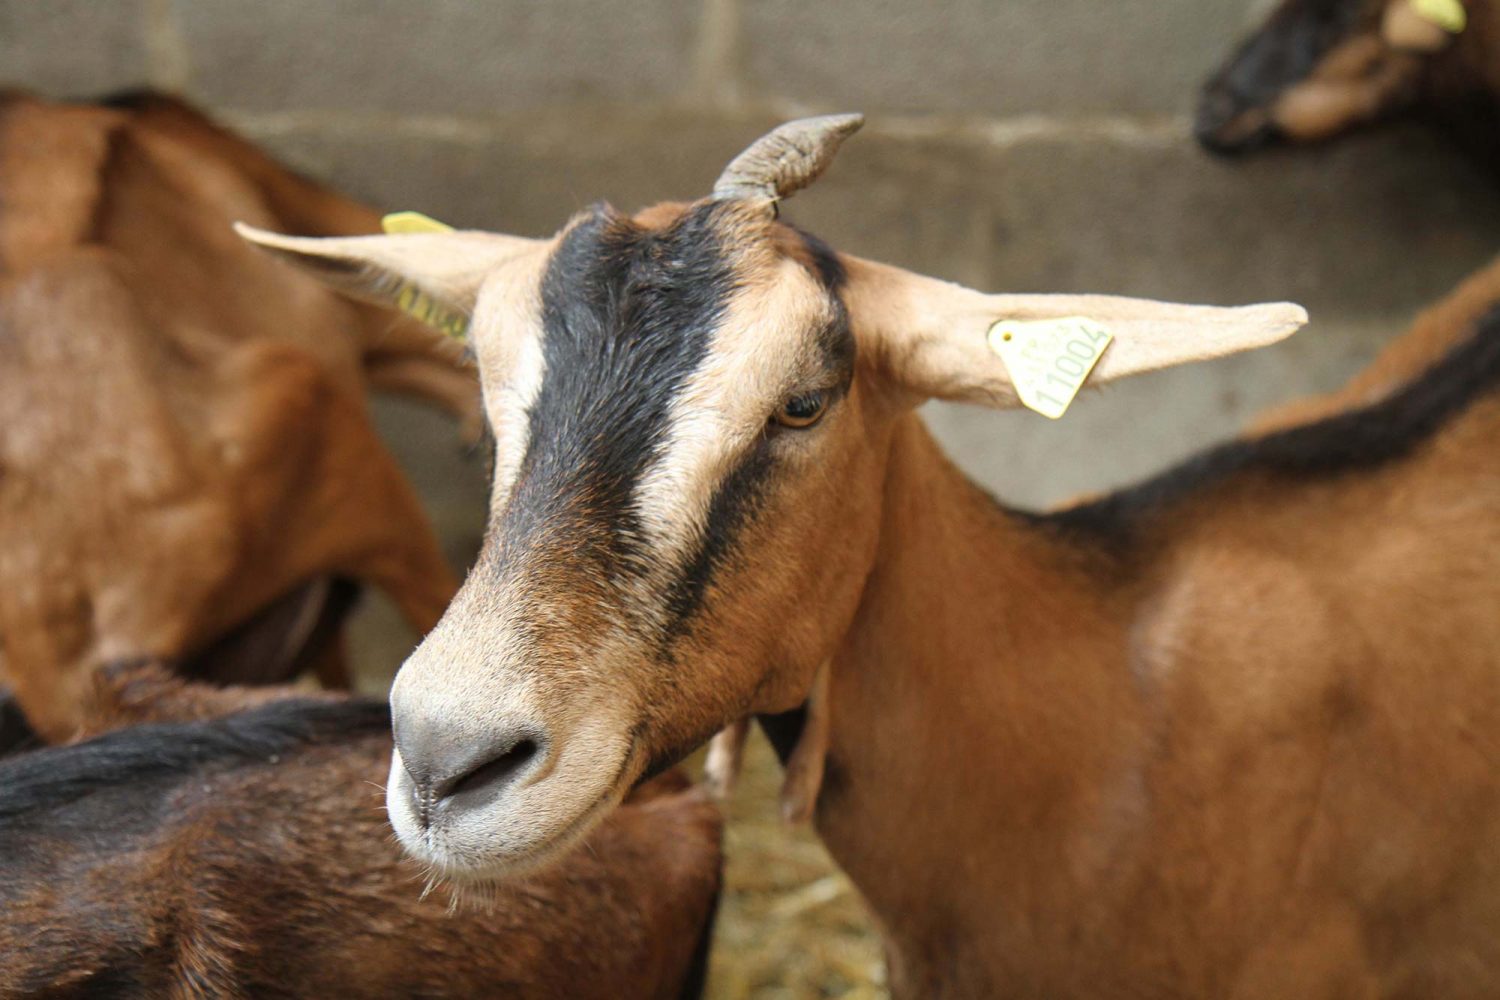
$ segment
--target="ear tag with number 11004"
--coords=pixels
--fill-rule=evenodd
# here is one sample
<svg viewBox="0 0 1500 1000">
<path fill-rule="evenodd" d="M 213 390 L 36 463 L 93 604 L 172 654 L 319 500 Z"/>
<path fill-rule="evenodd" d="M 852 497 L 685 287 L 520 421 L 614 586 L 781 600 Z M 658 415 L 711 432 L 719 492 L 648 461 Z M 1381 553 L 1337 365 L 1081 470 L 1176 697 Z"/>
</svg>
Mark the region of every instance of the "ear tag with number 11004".
<svg viewBox="0 0 1500 1000">
<path fill-rule="evenodd" d="M 1063 416 L 1113 338 L 1105 327 L 1084 316 L 1042 321 L 999 321 L 992 326 L 988 335 L 989 344 L 1004 363 L 1019 397 L 1025 406 L 1054 420 Z"/>
</svg>

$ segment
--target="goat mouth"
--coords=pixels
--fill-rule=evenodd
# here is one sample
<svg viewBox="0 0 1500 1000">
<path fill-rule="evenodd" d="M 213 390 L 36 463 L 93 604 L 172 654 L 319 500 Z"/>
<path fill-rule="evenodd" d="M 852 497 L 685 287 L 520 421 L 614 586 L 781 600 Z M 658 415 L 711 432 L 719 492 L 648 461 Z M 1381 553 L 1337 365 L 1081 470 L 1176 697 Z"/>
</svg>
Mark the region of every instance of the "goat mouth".
<svg viewBox="0 0 1500 1000">
<path fill-rule="evenodd" d="M 577 848 L 608 814 L 630 795 L 637 785 L 634 775 L 638 756 L 636 744 L 632 742 L 611 779 L 595 797 L 560 828 L 551 832 L 543 839 L 503 854 L 486 854 L 470 859 L 455 856 L 441 829 L 424 830 L 413 845 L 398 831 L 398 836 L 415 861 L 424 867 L 433 883 L 450 883 L 456 886 L 480 888 L 547 868 Z"/>
<path fill-rule="evenodd" d="M 357 604 L 361 588 L 357 582 L 340 576 L 316 578 L 297 584 L 204 647 L 180 659 L 175 671 L 187 677 L 220 685 L 263 685 L 287 683 L 332 653 L 345 622 Z"/>
</svg>

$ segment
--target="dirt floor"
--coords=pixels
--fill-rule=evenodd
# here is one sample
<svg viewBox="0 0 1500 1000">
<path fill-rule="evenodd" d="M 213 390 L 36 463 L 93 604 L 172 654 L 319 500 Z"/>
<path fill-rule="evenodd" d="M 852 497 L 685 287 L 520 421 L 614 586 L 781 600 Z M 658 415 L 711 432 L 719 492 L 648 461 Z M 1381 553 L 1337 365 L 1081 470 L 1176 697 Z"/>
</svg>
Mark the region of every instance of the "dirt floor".
<svg viewBox="0 0 1500 1000">
<path fill-rule="evenodd" d="M 831 998 L 860 999 L 886 997 L 881 950 L 861 901 L 845 876 L 838 871 L 810 827 L 790 828 L 781 820 L 777 803 L 782 771 L 768 744 L 756 731 L 747 749 L 744 774 L 734 792 L 726 838 L 728 863 L 707 995 L 713 1000 Z"/>
</svg>

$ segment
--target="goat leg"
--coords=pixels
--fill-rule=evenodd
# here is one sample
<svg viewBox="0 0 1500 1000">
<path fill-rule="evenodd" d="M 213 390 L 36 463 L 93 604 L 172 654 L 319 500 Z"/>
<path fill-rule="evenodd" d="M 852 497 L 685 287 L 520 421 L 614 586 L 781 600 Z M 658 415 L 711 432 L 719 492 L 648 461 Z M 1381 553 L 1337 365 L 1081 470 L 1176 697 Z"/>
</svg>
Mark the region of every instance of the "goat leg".
<svg viewBox="0 0 1500 1000">
<path fill-rule="evenodd" d="M 728 803 L 742 766 L 744 746 L 749 732 L 749 719 L 741 719 L 732 723 L 715 735 L 710 743 L 704 769 L 705 784 L 712 799 L 721 804 Z"/>
<path fill-rule="evenodd" d="M 804 722 L 797 742 L 786 763 L 781 796 L 781 807 L 784 820 L 790 824 L 801 824 L 811 820 L 822 782 L 829 735 L 830 710 L 828 697 L 830 664 L 825 662 L 816 672 L 806 705 Z"/>
</svg>

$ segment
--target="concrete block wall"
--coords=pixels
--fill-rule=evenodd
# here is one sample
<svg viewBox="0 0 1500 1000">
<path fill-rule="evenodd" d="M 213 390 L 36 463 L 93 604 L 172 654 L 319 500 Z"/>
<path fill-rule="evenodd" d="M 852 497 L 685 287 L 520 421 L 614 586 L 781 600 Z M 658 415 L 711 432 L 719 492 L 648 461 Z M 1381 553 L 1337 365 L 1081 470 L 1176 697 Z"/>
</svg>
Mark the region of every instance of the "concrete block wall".
<svg viewBox="0 0 1500 1000">
<path fill-rule="evenodd" d="M 386 208 L 417 208 L 457 224 L 543 235 L 599 197 L 623 207 L 704 194 L 725 161 L 766 128 L 793 114 L 861 109 L 870 119 L 826 178 L 787 207 L 791 217 L 843 248 L 991 290 L 1107 291 L 1223 304 L 1293 297 L 1312 309 L 1314 326 L 1286 344 L 1251 356 L 1142 379 L 1086 398 L 1058 425 L 1035 416 L 932 407 L 932 420 L 975 476 L 1010 502 L 1035 505 L 1129 481 L 1228 434 L 1265 404 L 1337 385 L 1429 303 L 1490 257 L 1500 231 L 1500 195 L 1483 174 L 1417 126 L 1394 126 L 1322 149 L 1276 154 L 1239 166 L 1209 160 L 1190 143 L 1186 121 L 1198 83 L 1267 4 L 1253 0 L 822 0 L 76 0 L 0 0 L 0 78 L 55 94 L 80 95 L 147 83 L 183 91 L 309 173 Z M 479 518 L 473 467 L 432 444 L 446 429 L 389 409 L 381 417 L 450 531 L 471 539 Z"/>
</svg>

